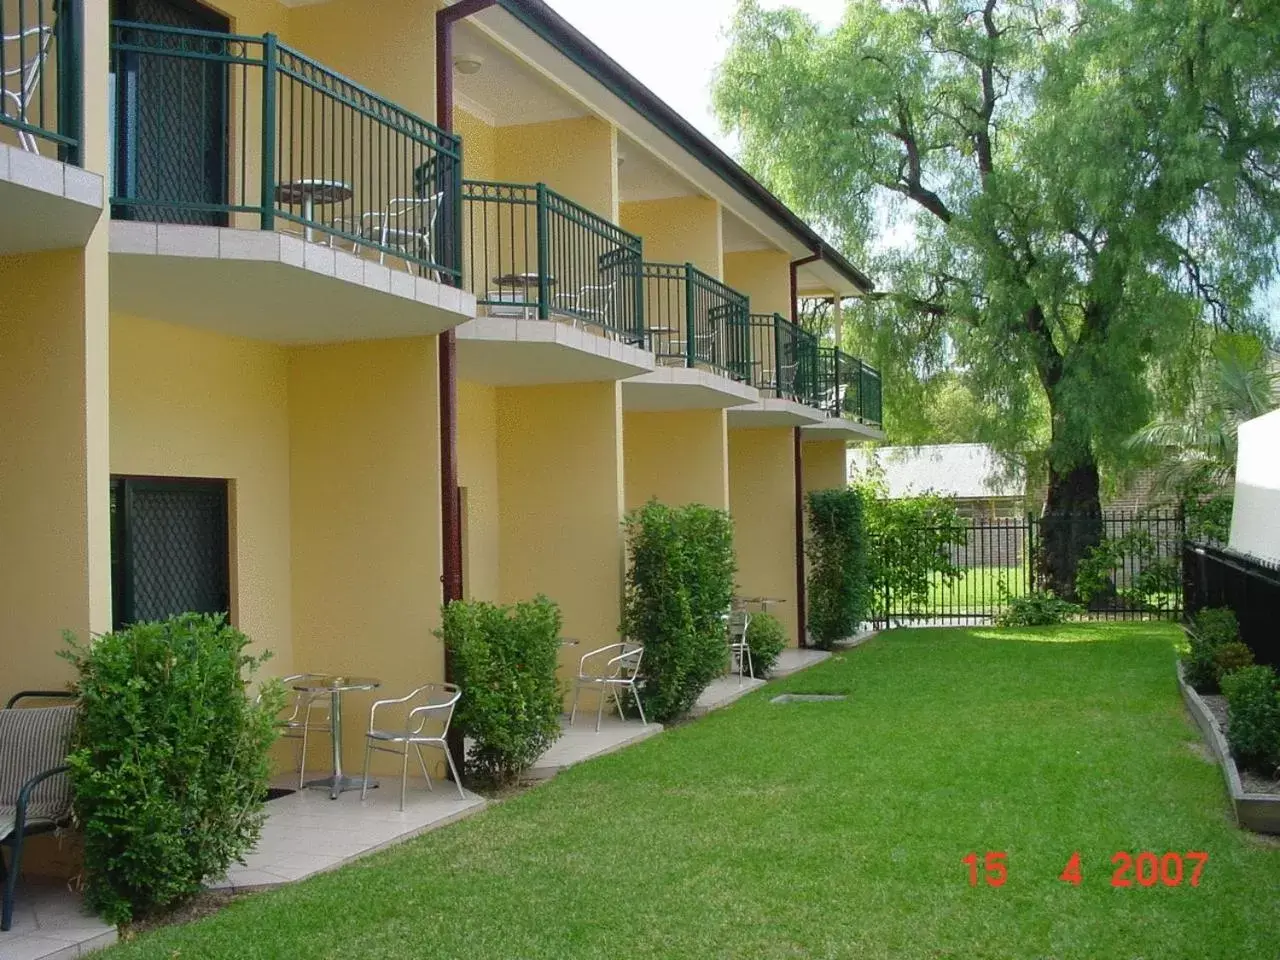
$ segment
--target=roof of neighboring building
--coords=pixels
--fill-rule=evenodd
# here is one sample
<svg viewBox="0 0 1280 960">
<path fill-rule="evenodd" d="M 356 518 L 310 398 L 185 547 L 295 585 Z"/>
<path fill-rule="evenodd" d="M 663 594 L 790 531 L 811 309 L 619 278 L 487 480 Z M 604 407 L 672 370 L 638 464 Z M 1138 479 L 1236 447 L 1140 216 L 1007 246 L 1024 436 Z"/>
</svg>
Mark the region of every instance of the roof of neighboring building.
<svg viewBox="0 0 1280 960">
<path fill-rule="evenodd" d="M 638 111 L 708 168 L 773 217 L 810 249 L 815 257 L 827 263 L 862 292 L 869 292 L 874 288 L 871 279 L 827 242 L 778 198 L 709 139 L 542 0 L 497 0 L 498 4 Z"/>
<path fill-rule="evenodd" d="M 984 444 L 947 444 L 912 447 L 907 446 L 854 449 L 849 452 L 848 463 L 851 474 L 864 477 L 874 462 L 883 472 L 890 497 L 895 499 L 930 492 L 962 499 L 1021 497 L 1026 493 L 1025 470 L 1019 470 L 1016 477 L 1009 477 L 1002 462 L 990 447 Z"/>
</svg>

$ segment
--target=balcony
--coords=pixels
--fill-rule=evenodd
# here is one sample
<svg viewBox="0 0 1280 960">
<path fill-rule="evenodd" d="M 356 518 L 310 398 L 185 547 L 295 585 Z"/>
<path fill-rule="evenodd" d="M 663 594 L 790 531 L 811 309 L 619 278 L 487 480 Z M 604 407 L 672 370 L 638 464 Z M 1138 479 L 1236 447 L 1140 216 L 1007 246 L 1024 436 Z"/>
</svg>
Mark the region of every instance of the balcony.
<svg viewBox="0 0 1280 960">
<path fill-rule="evenodd" d="M 278 41 L 274 35 L 250 36 L 119 21 L 111 24 L 110 80 L 112 308 L 277 343 L 308 343 L 434 334 L 475 315 L 472 299 L 460 290 L 461 144 L 453 136 Z"/>
<path fill-rule="evenodd" d="M 730 425 L 741 427 L 807 426 L 823 422 L 826 418 L 818 403 L 818 342 L 816 337 L 778 314 L 752 314 L 749 319 L 750 357 L 749 381 L 760 391 L 761 399 L 755 404 L 729 410 Z"/>
<path fill-rule="evenodd" d="M 458 330 L 459 372 L 463 378 L 499 386 L 622 379 L 654 369 L 653 359 L 645 350 L 638 272 L 642 258 L 642 239 L 543 185 L 468 181 L 462 187 L 463 285 L 476 296 L 478 317 Z"/>
<path fill-rule="evenodd" d="M 749 298 L 692 265 L 644 262 L 641 266 L 642 298 L 646 345 L 656 358 L 658 370 L 624 383 L 624 406 L 630 410 L 654 410 L 736 406 L 759 401 L 759 392 L 751 385 L 752 363 Z"/>
<path fill-rule="evenodd" d="M 813 433 L 828 432 L 842 432 L 864 438 L 881 439 L 882 407 L 881 377 L 878 371 L 864 362 L 835 347 L 820 347 L 818 353 L 816 404 L 831 419 L 807 432 Z"/>
<path fill-rule="evenodd" d="M 100 216 L 103 204 L 103 178 L 81 169 L 81 0 L 3 0 L 0 4 L 0 211 L 0 254 L 83 246 Z"/>
</svg>

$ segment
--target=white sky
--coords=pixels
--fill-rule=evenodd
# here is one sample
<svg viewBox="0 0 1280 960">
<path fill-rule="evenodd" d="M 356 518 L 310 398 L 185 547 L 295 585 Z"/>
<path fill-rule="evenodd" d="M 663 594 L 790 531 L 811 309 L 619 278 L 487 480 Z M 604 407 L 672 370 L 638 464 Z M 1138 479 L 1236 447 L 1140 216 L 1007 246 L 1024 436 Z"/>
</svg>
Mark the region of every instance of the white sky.
<svg viewBox="0 0 1280 960">
<path fill-rule="evenodd" d="M 732 151 L 733 141 L 722 136 L 711 109 L 710 86 L 714 69 L 723 57 L 727 44 L 724 34 L 736 6 L 735 0 L 546 0 L 559 13 L 699 129 L 724 148 Z M 837 25 L 846 0 L 766 0 L 765 7 L 793 6 L 802 9 L 828 28 Z"/>
</svg>

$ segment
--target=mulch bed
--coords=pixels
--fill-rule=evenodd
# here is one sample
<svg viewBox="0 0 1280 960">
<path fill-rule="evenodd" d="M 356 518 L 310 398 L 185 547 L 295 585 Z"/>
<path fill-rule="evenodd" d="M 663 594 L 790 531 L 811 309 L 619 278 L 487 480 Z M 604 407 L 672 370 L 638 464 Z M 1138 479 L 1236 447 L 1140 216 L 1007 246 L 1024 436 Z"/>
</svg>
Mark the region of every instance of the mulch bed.
<svg viewBox="0 0 1280 960">
<path fill-rule="evenodd" d="M 1242 768 L 1237 765 L 1243 788 L 1248 793 L 1280 795 L 1280 777 L 1266 777 Z M 1225 734 L 1229 727 L 1229 716 L 1226 698 L 1221 695 L 1200 695 L 1222 730 Z"/>
</svg>

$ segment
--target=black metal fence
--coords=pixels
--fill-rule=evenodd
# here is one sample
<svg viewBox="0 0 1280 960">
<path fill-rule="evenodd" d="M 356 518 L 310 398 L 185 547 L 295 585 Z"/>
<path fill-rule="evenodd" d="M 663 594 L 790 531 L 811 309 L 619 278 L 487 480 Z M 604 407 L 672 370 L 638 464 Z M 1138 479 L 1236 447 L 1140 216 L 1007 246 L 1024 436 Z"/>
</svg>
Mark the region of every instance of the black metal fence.
<svg viewBox="0 0 1280 960">
<path fill-rule="evenodd" d="M 750 382 L 768 397 L 791 400 L 811 406 L 818 406 L 817 371 L 819 349 L 817 337 L 778 314 L 752 314 L 750 318 Z"/>
<path fill-rule="evenodd" d="M 0 127 L 9 128 L 18 147 L 27 152 L 54 155 L 64 162 L 78 163 L 81 135 L 81 0 L 0 0 Z M 0 145 L 9 139 L 0 135 Z"/>
<path fill-rule="evenodd" d="M 1184 608 L 1189 615 L 1205 607 L 1229 607 L 1235 612 L 1240 628 L 1241 639 L 1253 652 L 1257 662 L 1280 667 L 1280 567 L 1218 546 L 1188 543 L 1184 547 L 1182 567 Z"/>
<path fill-rule="evenodd" d="M 818 405 L 832 416 L 843 417 L 876 426 L 882 423 L 882 397 L 880 373 L 871 366 L 837 348 L 824 347 L 819 350 L 817 393 Z"/>
<path fill-rule="evenodd" d="M 1046 527 L 1058 521 L 1056 517 L 927 521 L 895 527 L 872 541 L 873 566 L 887 572 L 874 597 L 873 619 L 897 625 L 990 623 L 1015 599 L 1044 587 L 1039 555 Z M 1101 524 L 1102 540 L 1081 570 L 1094 583 L 1083 614 L 1089 618 L 1111 620 L 1176 619 L 1182 612 L 1181 565 L 1185 525 L 1181 511 L 1172 508 L 1137 512 L 1111 511 L 1091 519 Z M 932 557 L 934 570 L 923 571 L 920 556 Z"/>
<path fill-rule="evenodd" d="M 750 306 L 748 297 L 734 290 L 691 264 L 646 263 L 642 264 L 643 301 L 648 346 L 660 363 L 712 370 L 745 382 L 749 381 L 751 370 Z"/>
</svg>

